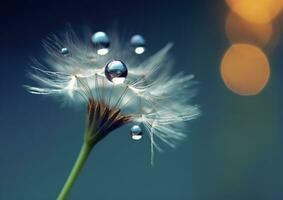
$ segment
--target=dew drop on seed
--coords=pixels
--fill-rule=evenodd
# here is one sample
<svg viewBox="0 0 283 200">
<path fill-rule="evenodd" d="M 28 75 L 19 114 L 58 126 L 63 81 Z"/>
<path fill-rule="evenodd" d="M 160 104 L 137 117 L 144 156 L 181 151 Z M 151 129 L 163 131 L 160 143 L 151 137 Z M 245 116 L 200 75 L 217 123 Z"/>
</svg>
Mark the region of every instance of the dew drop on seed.
<svg viewBox="0 0 283 200">
<path fill-rule="evenodd" d="M 97 54 L 102 55 L 106 55 L 109 51 L 110 41 L 106 33 L 104 32 L 99 31 L 99 32 L 94 33 L 91 38 L 92 43 L 94 46 L 96 50 Z"/>
<path fill-rule="evenodd" d="M 105 75 L 107 79 L 115 84 L 120 84 L 124 82 L 127 76 L 128 72 L 126 65 L 120 60 L 114 60 L 110 62 L 105 66 Z"/>
<path fill-rule="evenodd" d="M 140 140 L 142 137 L 142 133 L 143 135 L 141 127 L 138 125 L 133 125 L 131 128 L 131 135 L 133 140 Z"/>
<path fill-rule="evenodd" d="M 134 49 L 134 52 L 137 54 L 143 54 L 145 50 L 145 45 L 146 43 L 144 39 L 141 35 L 135 35 L 133 36 L 132 36 L 131 40 L 131 44 Z"/>
<path fill-rule="evenodd" d="M 68 48 L 65 47 L 61 49 L 60 52 L 61 54 L 65 56 L 69 55 L 69 51 Z"/>
</svg>

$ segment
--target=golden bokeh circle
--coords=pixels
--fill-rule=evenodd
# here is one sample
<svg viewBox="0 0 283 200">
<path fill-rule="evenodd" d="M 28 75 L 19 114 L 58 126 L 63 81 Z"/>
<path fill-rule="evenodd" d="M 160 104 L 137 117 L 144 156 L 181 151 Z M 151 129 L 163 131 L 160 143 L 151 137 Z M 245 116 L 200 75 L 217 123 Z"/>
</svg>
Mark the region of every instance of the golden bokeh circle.
<svg viewBox="0 0 283 200">
<path fill-rule="evenodd" d="M 273 34 L 273 28 L 272 23 L 259 24 L 255 23 L 251 23 L 245 20 L 233 12 L 230 12 L 227 17 L 226 20 L 225 28 L 226 32 L 228 38 L 232 44 L 237 43 L 246 43 L 253 44 L 260 47 L 264 47 L 268 45 L 272 38 Z"/>
<path fill-rule="evenodd" d="M 266 56 L 262 50 L 255 46 L 248 44 L 234 44 L 228 49 L 223 58 L 221 64 L 221 75 L 223 80 L 225 84 L 229 89 L 237 94 L 242 95 L 254 95 L 259 93 L 266 85 L 268 81 L 270 74 L 270 68 L 268 60 Z"/>
<path fill-rule="evenodd" d="M 226 0 L 226 1 L 228 5 L 233 11 L 246 20 L 250 22 L 257 23 L 268 23 L 272 21 L 280 12 L 283 6 L 283 0 Z"/>
</svg>

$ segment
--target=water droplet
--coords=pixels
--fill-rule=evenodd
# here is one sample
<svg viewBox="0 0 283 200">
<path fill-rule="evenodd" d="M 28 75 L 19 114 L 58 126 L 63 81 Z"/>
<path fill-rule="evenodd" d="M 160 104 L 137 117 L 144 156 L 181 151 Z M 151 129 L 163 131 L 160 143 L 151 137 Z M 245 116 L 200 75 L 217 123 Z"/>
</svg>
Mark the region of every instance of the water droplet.
<svg viewBox="0 0 283 200">
<path fill-rule="evenodd" d="M 65 56 L 69 55 L 69 52 L 68 48 L 65 47 L 60 50 L 61 54 Z"/>
<path fill-rule="evenodd" d="M 140 140 L 142 137 L 142 133 L 143 135 L 141 127 L 138 125 L 133 125 L 131 128 L 131 135 L 133 140 Z"/>
<path fill-rule="evenodd" d="M 133 47 L 136 54 L 140 54 L 144 53 L 145 49 L 145 45 L 146 43 L 144 39 L 141 35 L 135 35 L 133 36 L 132 36 L 131 40 L 131 44 Z"/>
<path fill-rule="evenodd" d="M 124 82 L 126 77 L 127 77 L 128 71 L 126 65 L 120 60 L 113 60 L 106 65 L 105 70 L 105 75 L 108 80 L 116 84 L 120 84 Z"/>
<path fill-rule="evenodd" d="M 104 32 L 99 31 L 99 32 L 94 33 L 91 38 L 91 40 L 95 48 L 96 48 L 97 54 L 102 55 L 106 55 L 109 51 L 110 41 L 106 33 Z"/>
</svg>

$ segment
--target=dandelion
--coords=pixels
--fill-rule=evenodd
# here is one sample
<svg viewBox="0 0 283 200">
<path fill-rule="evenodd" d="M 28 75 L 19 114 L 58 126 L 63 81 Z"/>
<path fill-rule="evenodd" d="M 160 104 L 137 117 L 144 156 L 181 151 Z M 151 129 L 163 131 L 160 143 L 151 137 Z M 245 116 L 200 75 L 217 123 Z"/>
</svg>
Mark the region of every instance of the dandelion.
<svg viewBox="0 0 283 200">
<path fill-rule="evenodd" d="M 133 140 L 140 140 L 146 132 L 150 138 L 151 158 L 151 165 L 153 162 L 155 149 L 162 152 L 161 142 L 174 148 L 178 142 L 186 137 L 186 121 L 199 117 L 199 107 L 191 104 L 191 98 L 196 94 L 194 76 L 181 73 L 173 75 L 170 69 L 173 64 L 169 54 L 172 44 L 170 43 L 153 55 L 141 62 L 142 58 L 140 54 L 144 53 L 145 41 L 142 36 L 136 35 L 132 37 L 130 48 L 120 43 L 114 36 L 110 37 L 104 32 L 98 32 L 89 37 L 87 41 L 80 40 L 73 31 L 69 31 L 61 41 L 56 35 L 48 38 L 42 43 L 48 54 L 45 60 L 41 61 L 34 60 L 30 77 L 36 82 L 38 86 L 25 86 L 30 93 L 54 97 L 64 103 L 75 106 L 86 106 L 86 125 L 84 135 L 83 145 L 73 168 L 63 188 L 58 196 L 58 200 L 65 200 L 86 159 L 95 145 L 113 131 L 126 124 L 132 124 L 130 131 Z"/>
</svg>

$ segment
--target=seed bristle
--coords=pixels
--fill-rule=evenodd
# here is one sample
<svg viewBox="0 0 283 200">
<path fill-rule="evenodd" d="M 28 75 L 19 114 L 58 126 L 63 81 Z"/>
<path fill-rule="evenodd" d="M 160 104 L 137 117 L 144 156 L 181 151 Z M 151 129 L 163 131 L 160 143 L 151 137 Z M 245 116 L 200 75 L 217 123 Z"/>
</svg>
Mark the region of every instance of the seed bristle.
<svg viewBox="0 0 283 200">
<path fill-rule="evenodd" d="M 100 137 L 104 137 L 109 133 L 114 130 L 130 122 L 132 119 L 131 115 L 126 115 L 121 113 L 121 110 L 115 107 L 112 107 L 106 104 L 104 101 L 100 100 L 98 101 L 90 98 L 87 106 L 88 124 L 89 122 L 88 127 L 94 129 L 88 132 L 92 132 Z"/>
</svg>

